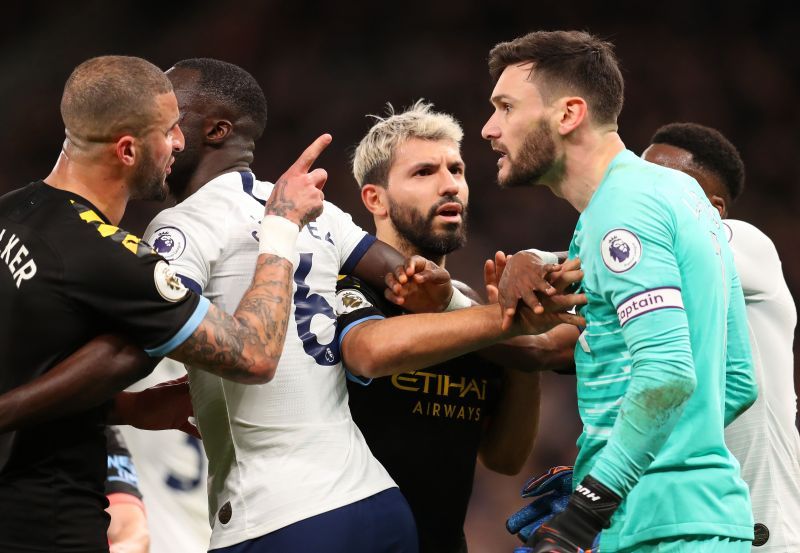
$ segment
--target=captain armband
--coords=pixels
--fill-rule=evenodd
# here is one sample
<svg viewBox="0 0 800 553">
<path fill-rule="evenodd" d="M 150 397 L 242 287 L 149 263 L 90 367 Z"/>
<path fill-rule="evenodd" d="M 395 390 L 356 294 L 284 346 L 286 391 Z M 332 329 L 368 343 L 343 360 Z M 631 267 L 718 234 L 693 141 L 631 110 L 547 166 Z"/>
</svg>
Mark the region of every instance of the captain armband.
<svg viewBox="0 0 800 553">
<path fill-rule="evenodd" d="M 268 254 L 278 256 L 287 259 L 290 263 L 294 263 L 294 259 L 296 252 L 296 242 L 300 230 L 297 224 L 283 217 L 272 215 L 267 215 L 262 219 L 261 226 L 259 248 L 259 254 Z"/>
</svg>

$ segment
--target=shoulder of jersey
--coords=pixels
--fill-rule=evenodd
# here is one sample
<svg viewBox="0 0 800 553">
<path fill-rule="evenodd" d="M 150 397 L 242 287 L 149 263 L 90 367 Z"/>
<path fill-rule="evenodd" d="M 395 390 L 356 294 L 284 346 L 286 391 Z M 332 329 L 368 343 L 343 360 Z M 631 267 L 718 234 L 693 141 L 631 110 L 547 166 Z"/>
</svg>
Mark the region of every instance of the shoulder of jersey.
<svg viewBox="0 0 800 553">
<path fill-rule="evenodd" d="M 732 219 L 723 219 L 723 226 L 729 242 L 738 245 L 746 245 L 754 251 L 773 252 L 777 255 L 777 251 L 773 242 L 766 234 L 752 224 L 744 221 Z"/>
<path fill-rule="evenodd" d="M 89 233 L 103 240 L 118 244 L 122 247 L 138 257 L 145 257 L 149 255 L 155 255 L 156 253 L 152 247 L 138 237 L 114 225 L 107 223 L 92 209 L 87 206 L 73 200 L 69 200 L 71 206 L 81 221 L 85 224 L 87 229 L 94 229 L 95 233 L 89 232 Z"/>
</svg>

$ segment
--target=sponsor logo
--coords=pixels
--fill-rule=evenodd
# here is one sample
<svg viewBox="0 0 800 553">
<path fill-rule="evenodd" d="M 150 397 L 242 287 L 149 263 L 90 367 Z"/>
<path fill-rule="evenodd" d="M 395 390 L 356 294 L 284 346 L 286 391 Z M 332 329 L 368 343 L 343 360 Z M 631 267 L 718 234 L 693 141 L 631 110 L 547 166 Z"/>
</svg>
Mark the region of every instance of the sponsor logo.
<svg viewBox="0 0 800 553">
<path fill-rule="evenodd" d="M 175 227 L 162 227 L 154 232 L 151 238 L 153 248 L 165 259 L 169 261 L 175 260 L 184 252 L 186 245 L 186 239 L 184 233 Z"/>
<path fill-rule="evenodd" d="M 645 291 L 635 295 L 622 302 L 617 308 L 617 312 L 620 326 L 624 326 L 627 322 L 634 318 L 649 312 L 666 308 L 684 308 L 680 289 L 672 287 L 665 287 Z"/>
<path fill-rule="evenodd" d="M 361 292 L 353 289 L 347 289 L 336 292 L 336 313 L 340 316 L 367 307 L 371 307 L 372 305 Z"/>
<path fill-rule="evenodd" d="M 154 275 L 154 280 L 157 291 L 165 300 L 172 302 L 176 302 L 185 297 L 189 291 L 184 285 L 172 267 L 165 261 L 159 260 L 155 266 Z"/>
<path fill-rule="evenodd" d="M 601 241 L 601 252 L 604 263 L 612 272 L 619 273 L 627 271 L 636 265 L 640 259 L 642 254 L 642 248 L 641 243 L 636 235 L 632 232 L 625 229 L 615 229 L 608 232 Z"/>
</svg>

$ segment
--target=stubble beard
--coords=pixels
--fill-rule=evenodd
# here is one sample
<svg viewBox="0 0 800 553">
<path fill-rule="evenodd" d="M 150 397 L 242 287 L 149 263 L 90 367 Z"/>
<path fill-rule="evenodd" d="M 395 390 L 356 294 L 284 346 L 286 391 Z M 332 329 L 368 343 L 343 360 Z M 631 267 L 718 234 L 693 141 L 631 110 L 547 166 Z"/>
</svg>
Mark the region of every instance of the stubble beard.
<svg viewBox="0 0 800 553">
<path fill-rule="evenodd" d="M 144 144 L 141 149 L 142 151 L 142 161 L 135 170 L 132 176 L 131 193 L 131 199 L 164 201 L 166 199 L 167 193 L 167 188 L 165 183 L 166 177 L 166 173 L 165 169 L 157 165 L 152 154 L 152 150 Z"/>
<path fill-rule="evenodd" d="M 544 176 L 557 172 L 559 163 L 557 159 L 556 144 L 546 120 L 541 119 L 525 138 L 519 150 L 514 156 L 513 161 L 509 153 L 506 162 L 510 165 L 508 175 L 503 179 L 498 173 L 498 184 L 504 188 L 512 188 L 540 184 Z"/>
</svg>

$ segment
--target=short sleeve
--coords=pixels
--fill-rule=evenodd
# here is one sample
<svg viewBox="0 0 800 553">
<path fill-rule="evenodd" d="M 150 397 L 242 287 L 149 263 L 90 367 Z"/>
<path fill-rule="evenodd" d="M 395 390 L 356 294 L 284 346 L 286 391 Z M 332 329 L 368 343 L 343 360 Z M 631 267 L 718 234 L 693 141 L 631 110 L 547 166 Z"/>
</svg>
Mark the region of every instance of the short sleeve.
<svg viewBox="0 0 800 553">
<path fill-rule="evenodd" d="M 773 296 L 777 290 L 784 286 L 781 264 L 777 251 L 772 241 L 762 232 L 754 226 L 742 221 L 734 220 L 724 220 L 723 224 L 734 257 L 734 261 L 746 302 L 751 303 L 764 300 Z"/>
<path fill-rule="evenodd" d="M 334 231 L 334 239 L 339 253 L 340 273 L 344 275 L 350 274 L 369 248 L 377 240 L 374 236 L 369 234 L 352 221 L 352 216 L 326 201 L 324 209 L 331 219 L 331 224 Z"/>
<path fill-rule="evenodd" d="M 373 290 L 357 278 L 348 276 L 340 279 L 337 285 L 335 307 L 337 319 L 337 339 L 340 345 L 348 331 L 366 320 L 384 319 L 387 315 L 382 308 L 382 303 Z"/>
<path fill-rule="evenodd" d="M 107 444 L 107 474 L 105 486 L 105 495 L 123 493 L 142 499 L 142 495 L 138 487 L 138 476 L 130 453 L 119 430 L 110 426 L 105 429 Z"/>
<path fill-rule="evenodd" d="M 84 208 L 79 225 L 58 239 L 63 242 L 78 240 L 83 246 L 65 260 L 63 280 L 64 294 L 94 318 L 99 329 L 126 335 L 153 356 L 162 356 L 178 346 L 192 333 L 202 320 L 208 308 L 208 301 L 187 289 L 167 262 L 140 239 L 114 226 L 107 224 L 89 209 Z"/>
<path fill-rule="evenodd" d="M 220 225 L 218 220 L 219 214 L 208 212 L 202 209 L 192 210 L 182 205 L 160 212 L 148 226 L 144 235 L 147 241 L 174 269 L 186 286 L 199 294 L 208 286 L 212 264 L 219 258 L 224 246 L 226 225 Z"/>
</svg>

